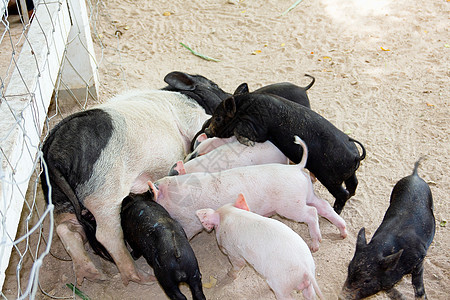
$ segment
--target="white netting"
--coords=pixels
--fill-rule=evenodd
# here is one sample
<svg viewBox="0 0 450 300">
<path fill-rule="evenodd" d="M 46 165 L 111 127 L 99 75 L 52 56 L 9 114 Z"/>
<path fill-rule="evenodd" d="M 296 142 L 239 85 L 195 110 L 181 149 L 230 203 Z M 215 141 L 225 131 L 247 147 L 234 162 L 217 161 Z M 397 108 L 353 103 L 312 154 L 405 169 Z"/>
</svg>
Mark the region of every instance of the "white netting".
<svg viewBox="0 0 450 300">
<path fill-rule="evenodd" d="M 0 30 L 0 158 L 1 162 L 0 177 L 0 230 L 1 234 L 0 251 L 0 284 L 3 298 L 34 298 L 39 290 L 39 269 L 45 256 L 49 253 L 53 235 L 53 205 L 46 205 L 42 200 L 42 195 L 37 197 L 40 173 L 46 170 L 46 166 L 40 159 L 40 146 L 50 127 L 72 112 L 85 109 L 88 104 L 97 101 L 97 92 L 98 86 L 97 73 L 98 65 L 107 62 L 103 55 L 106 48 L 101 41 L 101 37 L 98 33 L 98 22 L 102 17 L 110 27 L 114 27 L 113 23 L 108 21 L 108 14 L 103 11 L 104 5 L 102 1 L 67 0 L 54 1 L 38 0 L 31 1 L 17 0 L 22 6 L 14 1 L 0 0 L 0 15 L 2 16 Z M 96 63 L 90 30 L 99 50 Z M 120 66 L 120 61 L 114 63 Z"/>
</svg>

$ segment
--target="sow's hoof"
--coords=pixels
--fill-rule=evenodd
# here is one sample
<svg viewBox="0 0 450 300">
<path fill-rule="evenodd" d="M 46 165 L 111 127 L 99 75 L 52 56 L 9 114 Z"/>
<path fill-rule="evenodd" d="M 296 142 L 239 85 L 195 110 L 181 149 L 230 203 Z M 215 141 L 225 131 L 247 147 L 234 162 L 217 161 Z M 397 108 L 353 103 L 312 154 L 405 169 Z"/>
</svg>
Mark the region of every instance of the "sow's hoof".
<svg viewBox="0 0 450 300">
<path fill-rule="evenodd" d="M 77 283 L 78 285 L 82 285 L 83 281 L 85 278 L 90 281 L 97 282 L 99 283 L 107 280 L 107 277 L 101 272 L 91 263 L 88 263 L 82 266 L 78 265 L 78 266 L 74 265 L 74 269 L 76 277 Z"/>
<path fill-rule="evenodd" d="M 126 286 L 128 285 L 129 281 L 132 281 L 137 283 L 142 284 L 148 285 L 153 284 L 156 279 L 155 276 L 146 273 L 141 270 L 137 269 L 137 273 L 130 274 L 126 275 L 127 274 L 121 274 L 123 284 Z"/>
</svg>

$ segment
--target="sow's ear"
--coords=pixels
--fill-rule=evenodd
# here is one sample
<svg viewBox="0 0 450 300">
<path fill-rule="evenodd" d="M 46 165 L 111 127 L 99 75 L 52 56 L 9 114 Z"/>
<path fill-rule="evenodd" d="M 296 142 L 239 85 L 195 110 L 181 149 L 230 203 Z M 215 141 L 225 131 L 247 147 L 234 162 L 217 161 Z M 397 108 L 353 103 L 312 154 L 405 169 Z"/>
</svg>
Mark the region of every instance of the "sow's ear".
<svg viewBox="0 0 450 300">
<path fill-rule="evenodd" d="M 244 195 L 241 193 L 240 193 L 234 205 L 237 208 L 242 209 L 248 211 L 249 211 L 249 208 L 246 202 Z"/>
<path fill-rule="evenodd" d="M 196 211 L 196 214 L 203 226 L 207 231 L 211 231 L 214 227 L 214 226 L 219 225 L 220 221 L 220 217 L 219 214 L 212 209 L 208 208 L 209 209 L 201 209 Z"/>
<path fill-rule="evenodd" d="M 365 233 L 365 229 L 366 228 L 362 227 L 359 232 L 357 237 L 356 250 L 356 251 L 360 250 L 366 246 L 367 245 Z"/>
<path fill-rule="evenodd" d="M 380 262 L 380 266 L 381 265 L 383 269 L 388 270 L 393 270 L 396 268 L 404 249 L 402 249 L 395 253 L 382 258 Z"/>
<path fill-rule="evenodd" d="M 195 82 L 193 77 L 188 74 L 181 72 L 176 71 L 170 73 L 165 76 L 164 81 L 171 86 L 179 90 L 187 91 L 191 91 L 195 89 Z"/>
<path fill-rule="evenodd" d="M 249 93 L 249 89 L 247 83 L 242 83 L 242 84 L 238 86 L 233 95 L 245 94 Z"/>
<path fill-rule="evenodd" d="M 223 106 L 227 116 L 231 118 L 235 115 L 236 111 L 236 106 L 234 97 L 230 97 L 226 99 L 222 102 L 222 104 Z"/>
</svg>

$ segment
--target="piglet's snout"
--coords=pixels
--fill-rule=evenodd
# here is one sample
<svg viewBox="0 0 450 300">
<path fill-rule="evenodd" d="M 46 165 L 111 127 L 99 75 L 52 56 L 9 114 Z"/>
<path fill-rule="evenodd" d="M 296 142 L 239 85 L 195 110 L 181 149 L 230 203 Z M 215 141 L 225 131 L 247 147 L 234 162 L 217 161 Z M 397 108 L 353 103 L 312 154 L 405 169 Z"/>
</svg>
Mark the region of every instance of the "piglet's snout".
<svg viewBox="0 0 450 300">
<path fill-rule="evenodd" d="M 171 176 L 175 176 L 179 175 L 179 172 L 176 170 L 177 164 L 176 162 L 171 168 L 169 171 L 168 175 Z"/>
<path fill-rule="evenodd" d="M 347 286 L 347 281 L 346 281 L 338 297 L 339 300 L 350 300 L 357 299 L 356 294 L 355 296 L 355 291 L 351 291 Z"/>
</svg>

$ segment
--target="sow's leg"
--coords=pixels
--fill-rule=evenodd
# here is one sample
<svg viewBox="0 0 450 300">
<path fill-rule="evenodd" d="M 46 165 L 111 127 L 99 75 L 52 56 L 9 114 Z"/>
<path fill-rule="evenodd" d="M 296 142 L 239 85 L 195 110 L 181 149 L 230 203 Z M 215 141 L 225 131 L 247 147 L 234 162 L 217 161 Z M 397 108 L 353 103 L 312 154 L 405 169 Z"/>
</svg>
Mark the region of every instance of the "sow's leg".
<svg viewBox="0 0 450 300">
<path fill-rule="evenodd" d="M 120 191 L 114 190 L 112 194 L 104 195 L 104 198 L 96 198 L 92 196 L 87 197 L 85 201 L 86 208 L 94 215 L 97 224 L 96 235 L 97 240 L 105 247 L 112 257 L 121 275 L 123 283 L 127 285 L 130 280 L 139 283 L 147 283 L 151 281 L 150 275 L 146 274 L 142 271 L 137 269 L 135 264 L 128 250 L 125 245 L 120 220 L 120 214 L 122 199 L 126 196 Z M 116 204 L 113 199 L 119 199 Z M 107 203 L 104 202 L 106 198 Z"/>
<path fill-rule="evenodd" d="M 56 221 L 57 225 L 56 230 L 58 235 L 66 250 L 72 259 L 74 271 L 76 276 L 77 284 L 80 286 L 85 278 L 92 281 L 101 281 L 106 280 L 106 276 L 97 269 L 88 255 L 84 247 L 85 242 L 87 241 L 85 233 L 82 227 L 79 223 L 74 214 L 66 213 L 56 216 Z"/>
</svg>

